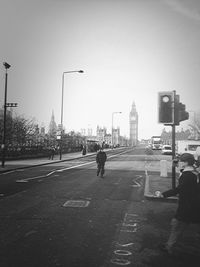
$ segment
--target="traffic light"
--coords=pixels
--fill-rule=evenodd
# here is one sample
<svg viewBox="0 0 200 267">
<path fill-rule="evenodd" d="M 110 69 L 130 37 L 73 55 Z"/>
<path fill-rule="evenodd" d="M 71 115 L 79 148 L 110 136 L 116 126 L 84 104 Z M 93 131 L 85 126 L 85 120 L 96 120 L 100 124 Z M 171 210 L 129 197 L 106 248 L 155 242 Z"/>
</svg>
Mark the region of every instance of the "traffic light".
<svg viewBox="0 0 200 267">
<path fill-rule="evenodd" d="M 159 114 L 159 120 L 158 118 L 159 123 L 170 124 L 174 123 L 173 122 L 172 109 L 173 95 L 173 91 L 168 91 L 166 92 L 159 92 L 158 96 Z"/>
<path fill-rule="evenodd" d="M 179 104 L 179 122 L 182 121 L 190 119 L 189 118 L 189 113 L 185 110 L 186 106 L 184 104 L 180 103 Z"/>
<path fill-rule="evenodd" d="M 174 113 L 174 123 L 175 125 L 179 125 L 179 108 L 180 104 L 179 106 L 180 102 L 179 104 L 180 98 L 180 96 L 179 95 L 175 95 L 175 101 L 174 110 L 175 108 Z"/>
<path fill-rule="evenodd" d="M 174 116 L 175 120 L 174 118 L 174 123 L 175 125 L 179 125 L 179 122 L 186 120 L 189 118 L 189 113 L 185 110 L 186 106 L 183 103 L 179 102 L 179 95 L 175 95 L 175 109 Z"/>
</svg>

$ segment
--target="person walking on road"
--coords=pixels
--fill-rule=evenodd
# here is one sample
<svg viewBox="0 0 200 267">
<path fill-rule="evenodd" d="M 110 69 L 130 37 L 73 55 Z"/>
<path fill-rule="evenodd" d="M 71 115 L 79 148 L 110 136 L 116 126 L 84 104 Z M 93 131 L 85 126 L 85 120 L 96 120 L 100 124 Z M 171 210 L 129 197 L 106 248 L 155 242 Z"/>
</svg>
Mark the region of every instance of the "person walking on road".
<svg viewBox="0 0 200 267">
<path fill-rule="evenodd" d="M 198 174 L 195 170 L 193 166 L 195 162 L 194 156 L 189 153 L 185 153 L 180 156 L 179 162 L 181 173 L 179 179 L 179 184 L 175 189 L 171 189 L 162 193 L 160 196 L 165 198 L 179 194 L 178 205 L 174 218 L 173 217 L 171 221 L 171 229 L 169 237 L 167 242 L 159 247 L 163 250 L 169 253 L 169 254 L 173 253 L 173 249 L 178 240 L 184 231 L 190 223 L 200 223 L 200 215 L 199 211 L 200 207 L 199 201 Z"/>
<path fill-rule="evenodd" d="M 103 147 L 100 147 L 100 149 L 96 156 L 97 168 L 97 175 L 98 177 L 100 172 L 101 177 L 102 179 L 105 172 L 105 168 L 104 170 L 106 159 L 107 161 L 107 156 L 105 152 L 104 150 L 103 152 Z"/>
<path fill-rule="evenodd" d="M 82 151 L 82 155 L 86 155 L 86 146 L 84 144 Z"/>
</svg>

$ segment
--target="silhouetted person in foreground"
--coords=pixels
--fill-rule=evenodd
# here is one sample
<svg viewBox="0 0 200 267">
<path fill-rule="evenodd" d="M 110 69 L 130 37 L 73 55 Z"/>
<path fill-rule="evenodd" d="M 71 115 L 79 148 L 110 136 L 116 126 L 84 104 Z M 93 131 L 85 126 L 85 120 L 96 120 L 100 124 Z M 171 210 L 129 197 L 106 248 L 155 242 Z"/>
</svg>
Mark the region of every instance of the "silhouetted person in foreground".
<svg viewBox="0 0 200 267">
<path fill-rule="evenodd" d="M 179 184 L 175 189 L 171 189 L 162 193 L 159 197 L 164 197 L 164 198 L 172 196 L 179 195 L 178 206 L 174 217 L 171 221 L 171 229 L 169 237 L 167 242 L 161 246 L 161 249 L 171 254 L 177 241 L 187 227 L 191 223 L 196 223 L 200 224 L 200 206 L 199 195 L 198 174 L 194 167 L 195 160 L 193 155 L 189 153 L 185 153 L 181 155 L 179 163 L 181 168 L 181 173 L 179 179 Z"/>
<path fill-rule="evenodd" d="M 96 156 L 97 168 L 97 177 L 99 174 L 100 173 L 102 179 L 105 172 L 105 168 L 104 170 L 106 159 L 107 161 L 107 156 L 105 152 L 103 151 L 103 147 L 100 147 L 100 149 Z"/>
</svg>

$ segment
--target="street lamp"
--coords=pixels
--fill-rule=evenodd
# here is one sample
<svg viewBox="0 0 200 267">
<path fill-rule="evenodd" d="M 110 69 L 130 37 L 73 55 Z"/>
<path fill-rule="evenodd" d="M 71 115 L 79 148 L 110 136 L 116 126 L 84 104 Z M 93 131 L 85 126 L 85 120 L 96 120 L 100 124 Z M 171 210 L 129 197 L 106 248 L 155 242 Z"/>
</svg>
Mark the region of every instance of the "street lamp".
<svg viewBox="0 0 200 267">
<path fill-rule="evenodd" d="M 61 106 L 61 128 L 60 143 L 60 161 L 62 158 L 62 149 L 63 133 L 63 105 L 64 89 L 64 75 L 68 73 L 84 73 L 84 71 L 82 70 L 76 70 L 74 71 L 69 71 L 63 72 L 62 77 L 62 91 Z"/>
<path fill-rule="evenodd" d="M 114 114 L 121 114 L 123 112 L 112 112 L 112 135 L 111 136 L 112 146 L 113 148 L 113 122 Z"/>
<path fill-rule="evenodd" d="M 8 62 L 3 62 L 3 66 L 4 65 L 6 71 L 5 72 L 5 88 L 4 105 L 4 122 L 3 131 L 2 144 L 1 149 L 2 147 L 2 167 L 4 167 L 5 161 L 5 152 L 6 146 L 5 148 L 6 134 L 6 116 L 7 100 L 7 79 L 8 75 L 7 70 L 12 66 L 7 63 Z"/>
</svg>

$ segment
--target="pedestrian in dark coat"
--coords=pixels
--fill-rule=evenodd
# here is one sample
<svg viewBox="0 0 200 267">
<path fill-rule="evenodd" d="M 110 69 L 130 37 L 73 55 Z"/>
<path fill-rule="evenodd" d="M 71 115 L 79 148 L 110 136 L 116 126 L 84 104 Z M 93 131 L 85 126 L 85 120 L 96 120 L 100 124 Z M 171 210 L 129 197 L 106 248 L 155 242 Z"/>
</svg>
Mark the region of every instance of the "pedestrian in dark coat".
<svg viewBox="0 0 200 267">
<path fill-rule="evenodd" d="M 55 148 L 52 146 L 49 150 L 49 159 L 52 159 L 53 161 L 55 153 Z"/>
<path fill-rule="evenodd" d="M 171 221 L 171 230 L 168 241 L 162 248 L 171 254 L 173 252 L 173 248 L 178 239 L 184 231 L 187 226 L 191 223 L 200 223 L 199 204 L 198 197 L 198 193 L 197 174 L 193 166 L 194 162 L 194 156 L 189 153 L 185 153 L 180 156 L 180 161 L 182 169 L 179 179 L 179 184 L 175 189 L 171 189 L 160 194 L 165 198 L 172 196 L 179 195 L 178 203 L 178 207 L 174 217 Z"/>
<path fill-rule="evenodd" d="M 86 146 L 83 146 L 82 153 L 82 155 L 86 155 Z"/>
<path fill-rule="evenodd" d="M 97 176 L 98 176 L 100 172 L 101 175 L 101 177 L 102 179 L 105 172 L 105 163 L 107 159 L 107 156 L 105 152 L 104 153 L 102 146 L 96 156 L 97 168 Z"/>
</svg>

